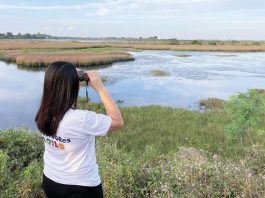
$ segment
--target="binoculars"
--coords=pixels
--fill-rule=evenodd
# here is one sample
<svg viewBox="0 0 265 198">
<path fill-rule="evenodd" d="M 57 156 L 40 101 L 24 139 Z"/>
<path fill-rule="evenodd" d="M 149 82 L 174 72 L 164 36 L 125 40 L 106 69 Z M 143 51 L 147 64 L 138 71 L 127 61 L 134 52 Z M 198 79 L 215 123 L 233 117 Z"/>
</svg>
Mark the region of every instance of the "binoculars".
<svg viewBox="0 0 265 198">
<path fill-rule="evenodd" d="M 78 72 L 79 79 L 80 81 L 84 81 L 88 82 L 89 80 L 89 78 L 86 72 L 82 70 L 78 70 L 77 72 Z"/>
<path fill-rule="evenodd" d="M 87 86 L 88 88 L 88 81 L 90 81 L 90 80 L 86 72 L 82 70 L 78 69 L 77 68 L 78 78 L 79 76 L 79 81 L 85 81 L 86 83 L 86 102 L 90 101 L 89 100 Z"/>
</svg>

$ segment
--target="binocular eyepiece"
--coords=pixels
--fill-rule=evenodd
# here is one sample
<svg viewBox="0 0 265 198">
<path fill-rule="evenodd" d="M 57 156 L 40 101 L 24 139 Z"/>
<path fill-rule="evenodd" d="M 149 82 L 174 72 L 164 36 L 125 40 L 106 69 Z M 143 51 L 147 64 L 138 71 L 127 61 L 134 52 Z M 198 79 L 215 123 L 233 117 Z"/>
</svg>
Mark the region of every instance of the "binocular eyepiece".
<svg viewBox="0 0 265 198">
<path fill-rule="evenodd" d="M 77 72 L 78 72 L 79 79 L 80 81 L 84 81 L 88 82 L 89 80 L 89 78 L 86 72 L 82 70 L 78 70 Z"/>
</svg>

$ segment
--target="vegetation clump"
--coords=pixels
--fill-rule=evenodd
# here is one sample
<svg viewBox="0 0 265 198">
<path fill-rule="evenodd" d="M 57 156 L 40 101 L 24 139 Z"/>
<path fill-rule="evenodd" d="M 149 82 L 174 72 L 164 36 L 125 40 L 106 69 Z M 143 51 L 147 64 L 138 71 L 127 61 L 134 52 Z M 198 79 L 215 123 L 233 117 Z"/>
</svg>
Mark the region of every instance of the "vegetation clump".
<svg viewBox="0 0 265 198">
<path fill-rule="evenodd" d="M 183 58 L 191 57 L 193 55 L 183 54 L 179 54 L 175 55 L 175 56 Z"/>
<path fill-rule="evenodd" d="M 221 99 L 217 98 L 209 98 L 207 99 L 203 99 L 199 101 L 199 105 L 201 109 L 210 110 L 222 110 L 224 109 L 225 101 Z"/>
<path fill-rule="evenodd" d="M 151 70 L 150 72 L 152 76 L 158 76 L 162 77 L 165 76 L 169 76 L 169 73 L 158 69 L 154 70 Z"/>
<path fill-rule="evenodd" d="M 0 55 L 1 60 L 8 62 L 15 62 L 18 66 L 23 67 L 46 67 L 50 63 L 56 61 L 68 61 L 74 63 L 78 67 L 88 67 L 102 65 L 106 65 L 111 64 L 118 61 L 130 61 L 135 59 L 129 54 L 124 52 L 106 52 L 94 53 L 86 52 L 88 53 L 80 52 L 67 52 L 63 53 L 61 52 L 45 53 L 13 52 L 7 52 L 1 56 Z"/>
<path fill-rule="evenodd" d="M 214 56 L 218 57 L 237 57 L 239 55 L 231 54 L 218 54 Z"/>
<path fill-rule="evenodd" d="M 27 67 L 45 67 L 50 63 L 56 61 L 67 61 L 71 62 L 78 67 L 87 67 L 101 65 L 112 64 L 113 62 L 134 60 L 134 59 L 130 54 L 124 53 L 102 53 L 98 54 L 80 53 L 69 53 L 65 54 L 33 54 L 19 55 L 16 59 L 16 61 L 17 65 Z"/>
</svg>

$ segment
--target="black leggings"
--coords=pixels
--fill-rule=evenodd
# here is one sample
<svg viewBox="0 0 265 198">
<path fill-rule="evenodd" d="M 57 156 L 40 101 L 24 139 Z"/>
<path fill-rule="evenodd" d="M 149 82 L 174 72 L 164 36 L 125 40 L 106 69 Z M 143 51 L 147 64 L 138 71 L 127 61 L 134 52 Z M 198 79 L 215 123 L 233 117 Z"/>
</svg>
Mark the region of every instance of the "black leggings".
<svg viewBox="0 0 265 198">
<path fill-rule="evenodd" d="M 91 187 L 76 185 L 70 185 L 62 184 L 55 182 L 47 177 L 43 174 L 43 180 L 42 187 L 45 193 L 48 198 L 103 198 L 103 193 L 102 186 L 101 184 L 97 185 L 99 186 Z"/>
</svg>

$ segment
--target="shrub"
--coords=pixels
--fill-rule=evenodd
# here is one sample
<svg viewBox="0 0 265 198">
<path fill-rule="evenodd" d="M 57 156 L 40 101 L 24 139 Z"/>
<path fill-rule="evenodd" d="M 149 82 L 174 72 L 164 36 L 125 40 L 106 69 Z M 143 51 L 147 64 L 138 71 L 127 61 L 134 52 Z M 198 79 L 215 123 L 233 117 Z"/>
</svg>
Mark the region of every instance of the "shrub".
<svg viewBox="0 0 265 198">
<path fill-rule="evenodd" d="M 234 140 L 246 135 L 251 141 L 254 133 L 256 136 L 265 135 L 265 127 L 264 123 L 265 115 L 265 100 L 264 93 L 258 90 L 251 89 L 246 93 L 240 93 L 239 95 L 230 97 L 225 106 L 226 111 L 230 118 L 230 123 L 225 127 L 225 131 L 228 138 Z"/>
<path fill-rule="evenodd" d="M 28 166 L 31 161 L 35 159 L 41 159 L 43 155 L 43 143 L 39 134 L 37 133 L 27 131 L 29 130 L 23 129 L 14 129 L 12 130 L 8 130 L 0 131 L 0 150 L 3 150 L 9 157 L 9 167 L 11 171 L 19 171 L 23 168 Z"/>
<path fill-rule="evenodd" d="M 192 148 L 188 148 L 182 147 L 177 153 L 159 157 L 158 159 L 147 162 L 144 166 L 141 174 L 142 186 L 138 186 L 143 191 L 141 197 L 195 197 L 199 198 L 208 197 L 263 197 L 265 194 L 265 184 L 263 179 L 252 174 L 252 173 L 246 166 L 244 162 L 240 163 L 236 163 L 225 161 L 220 157 L 216 155 L 212 157 L 206 158 L 206 152 Z"/>
<path fill-rule="evenodd" d="M 41 187 L 42 179 L 43 168 L 43 164 L 42 161 L 34 160 L 24 169 L 20 175 L 18 180 L 16 182 L 16 191 L 17 195 L 21 198 L 38 198 L 45 197 L 45 195 Z"/>
</svg>

